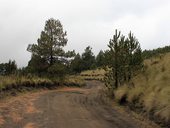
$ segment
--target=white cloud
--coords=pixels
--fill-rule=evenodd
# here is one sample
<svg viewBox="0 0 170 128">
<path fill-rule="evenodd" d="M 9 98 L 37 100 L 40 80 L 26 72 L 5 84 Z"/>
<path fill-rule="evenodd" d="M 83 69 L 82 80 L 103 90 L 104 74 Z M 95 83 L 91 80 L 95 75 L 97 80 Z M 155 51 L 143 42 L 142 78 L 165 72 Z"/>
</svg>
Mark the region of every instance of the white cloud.
<svg viewBox="0 0 170 128">
<path fill-rule="evenodd" d="M 91 45 L 96 53 L 101 49 L 106 49 L 109 40 L 114 33 L 114 29 L 119 29 L 125 34 L 131 30 L 141 42 L 142 48 L 152 49 L 161 46 L 168 45 L 170 29 L 169 25 L 170 21 L 169 15 L 170 13 L 170 2 L 166 0 L 145 0 L 141 1 L 133 0 L 69 0 L 14 0 L 16 1 L 8 0 L 0 0 L 0 18 L 1 16 L 0 25 L 0 62 L 5 62 L 11 59 L 15 59 L 19 66 L 27 65 L 27 63 L 30 58 L 30 54 L 26 50 L 27 45 L 30 43 L 36 43 L 36 41 L 44 27 L 45 20 L 52 17 L 61 20 L 65 30 L 67 30 L 69 42 L 68 43 L 67 49 L 74 49 L 79 52 L 83 52 L 86 46 Z"/>
<path fill-rule="evenodd" d="M 168 36 L 168 33 L 170 33 L 170 27 L 168 26 L 168 22 L 170 22 L 170 16 L 169 18 L 170 8 L 170 3 L 168 3 L 168 4 L 160 6 L 161 7 L 151 9 L 151 10 L 147 12 L 147 14 L 140 16 L 132 14 L 128 14 L 122 17 L 114 22 L 114 28 L 116 28 L 123 31 L 123 32 L 127 34 L 130 30 L 131 31 L 134 33 L 141 43 L 143 49 L 150 49 L 159 47 L 167 45 L 170 40 Z"/>
</svg>

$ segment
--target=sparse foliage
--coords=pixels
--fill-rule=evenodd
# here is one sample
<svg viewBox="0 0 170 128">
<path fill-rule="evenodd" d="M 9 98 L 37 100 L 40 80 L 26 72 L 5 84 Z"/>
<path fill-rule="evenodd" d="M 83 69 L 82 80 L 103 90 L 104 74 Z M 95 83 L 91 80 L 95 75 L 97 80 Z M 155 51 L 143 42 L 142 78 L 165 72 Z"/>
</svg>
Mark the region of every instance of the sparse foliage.
<svg viewBox="0 0 170 128">
<path fill-rule="evenodd" d="M 133 35 L 131 32 L 129 34 L 127 39 L 125 36 L 121 35 L 121 32 L 118 32 L 116 29 L 115 36 L 114 34 L 113 39 L 110 40 L 108 47 L 109 47 L 109 51 L 107 51 L 106 57 L 108 61 L 107 65 L 105 68 L 106 72 L 105 81 L 107 87 L 117 88 L 118 86 L 123 84 L 124 82 L 128 82 L 135 73 L 136 71 L 142 67 L 142 64 L 143 60 L 141 54 L 142 53 L 139 42 L 138 41 Z"/>
</svg>

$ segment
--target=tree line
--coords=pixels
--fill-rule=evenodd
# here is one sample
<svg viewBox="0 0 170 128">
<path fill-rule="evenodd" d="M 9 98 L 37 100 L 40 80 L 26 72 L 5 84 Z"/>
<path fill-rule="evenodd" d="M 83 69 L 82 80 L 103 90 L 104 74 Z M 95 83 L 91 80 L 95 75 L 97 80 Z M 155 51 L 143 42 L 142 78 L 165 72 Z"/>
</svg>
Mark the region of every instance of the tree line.
<svg viewBox="0 0 170 128">
<path fill-rule="evenodd" d="M 8 63 L 0 63 L 0 75 L 8 75 L 16 73 L 17 69 L 17 65 L 14 59 L 13 61 L 11 60 L 10 59 Z"/>
<path fill-rule="evenodd" d="M 92 53 L 92 48 L 89 46 L 85 48 L 85 49 L 81 56 L 79 53 L 75 53 L 75 51 L 65 51 L 64 48 L 67 44 L 68 41 L 67 36 L 67 32 L 63 30 L 63 27 L 60 21 L 52 18 L 48 20 L 47 20 L 45 24 L 44 30 L 41 32 L 40 37 L 38 39 L 36 44 L 29 44 L 27 50 L 27 51 L 31 52 L 32 55 L 27 67 L 25 68 L 25 72 L 30 73 L 37 74 L 35 75 L 43 76 L 45 75 L 51 77 L 62 77 L 66 75 L 67 74 L 80 73 L 81 71 L 94 69 L 99 66 L 103 66 L 101 61 L 104 53 L 103 54 L 102 50 L 96 58 L 93 52 Z"/>
<path fill-rule="evenodd" d="M 29 44 L 27 48 L 27 51 L 31 53 L 31 58 L 26 67 L 17 70 L 17 66 L 15 62 L 16 61 L 9 61 L 9 63 L 2 63 L 0 66 L 0 74 L 2 75 L 6 75 L 16 73 L 16 72 L 22 75 L 32 74 L 42 77 L 40 76 L 57 77 L 63 77 L 67 74 L 72 74 L 79 73 L 85 70 L 90 70 L 103 65 L 104 61 L 104 52 L 100 51 L 99 55 L 95 56 L 90 46 L 87 46 L 82 54 L 77 53 L 76 54 L 74 50 L 72 51 L 65 51 L 64 48 L 67 44 L 68 40 L 67 37 L 67 33 L 68 32 L 64 31 L 63 26 L 59 20 L 56 20 L 52 18 L 45 22 L 45 26 L 43 31 L 41 32 L 40 36 L 37 40 L 37 42 L 33 44 Z M 11 69 L 11 67 L 13 68 L 15 69 Z"/>
<path fill-rule="evenodd" d="M 148 59 L 155 56 L 169 52 L 170 52 L 170 46 L 166 46 L 164 47 L 151 50 L 144 50 L 142 53 L 142 55 L 144 59 Z"/>
<path fill-rule="evenodd" d="M 55 61 L 52 65 L 39 56 L 32 55 L 31 59 L 28 64 L 29 65 L 25 68 L 25 72 L 28 73 L 30 73 L 41 76 L 46 75 L 44 76 L 48 75 L 51 77 L 62 77 L 67 74 L 76 74 L 86 70 L 89 70 L 96 69 L 96 68 L 104 66 L 105 60 L 105 53 L 101 50 L 97 56 L 95 56 L 92 50 L 92 47 L 88 46 L 87 46 L 82 54 L 74 52 L 72 57 L 68 59 L 68 58 L 56 60 Z"/>
<path fill-rule="evenodd" d="M 82 54 L 78 53 L 74 51 L 65 51 L 64 48 L 67 44 L 68 41 L 67 36 L 67 32 L 63 28 L 63 26 L 60 21 L 52 18 L 45 22 L 45 26 L 38 39 L 36 43 L 27 45 L 27 51 L 31 53 L 31 58 L 26 67 L 17 70 L 17 66 L 15 62 L 10 60 L 8 63 L 4 63 L 0 64 L 0 75 L 7 75 L 12 74 L 17 72 L 22 75 L 33 74 L 42 77 L 46 77 L 53 78 L 57 77 L 63 79 L 65 75 L 70 74 L 76 74 L 81 72 L 87 70 L 95 69 L 100 67 L 106 69 L 105 82 L 108 88 L 116 88 L 126 82 L 129 82 L 134 75 L 135 75 L 137 71 L 141 69 L 143 65 L 143 59 L 151 57 L 155 54 L 162 53 L 170 51 L 170 45 L 163 48 L 159 48 L 155 50 L 146 50 L 142 52 L 139 41 L 138 42 L 137 38 L 130 32 L 127 37 L 120 33 L 122 32 L 116 30 L 114 35 L 112 39 L 110 39 L 108 46 L 109 49 L 105 51 L 101 51 L 95 56 L 90 46 L 87 46 Z"/>
</svg>

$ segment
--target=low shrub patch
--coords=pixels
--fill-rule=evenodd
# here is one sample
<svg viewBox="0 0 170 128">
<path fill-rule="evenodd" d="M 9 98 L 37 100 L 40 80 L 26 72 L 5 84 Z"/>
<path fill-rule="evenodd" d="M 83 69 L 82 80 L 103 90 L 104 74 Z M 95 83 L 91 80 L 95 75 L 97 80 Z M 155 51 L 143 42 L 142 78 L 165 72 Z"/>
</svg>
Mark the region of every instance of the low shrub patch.
<svg viewBox="0 0 170 128">
<path fill-rule="evenodd" d="M 17 95 L 18 92 L 22 92 L 29 91 L 37 89 L 54 89 L 60 86 L 77 86 L 79 87 L 85 85 L 84 81 L 82 79 L 74 77 L 69 77 L 64 79 L 66 80 L 61 81 L 57 79 L 56 80 L 54 79 L 51 80 L 47 78 L 31 77 L 26 77 L 8 76 L 0 76 L 0 98 L 2 98 L 8 95 L 12 95 L 13 96 Z"/>
</svg>

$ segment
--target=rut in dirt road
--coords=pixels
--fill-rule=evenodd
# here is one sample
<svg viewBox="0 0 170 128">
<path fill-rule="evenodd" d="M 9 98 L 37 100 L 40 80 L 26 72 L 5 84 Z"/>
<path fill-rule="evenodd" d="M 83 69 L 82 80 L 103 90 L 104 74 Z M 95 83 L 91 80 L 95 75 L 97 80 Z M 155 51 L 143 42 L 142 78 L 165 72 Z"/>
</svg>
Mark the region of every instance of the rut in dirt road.
<svg viewBox="0 0 170 128">
<path fill-rule="evenodd" d="M 140 128 L 139 124 L 134 120 L 129 117 L 130 116 L 123 115 L 116 111 L 110 106 L 104 103 L 100 99 L 98 91 L 104 87 L 102 83 L 94 81 L 90 81 L 92 82 L 87 82 L 87 86 L 83 88 L 65 88 L 59 89 L 52 91 L 48 91 L 44 93 L 32 94 L 29 96 L 19 98 L 8 103 L 3 103 L 6 105 L 0 105 L 0 128 L 58 128 Z"/>
</svg>

